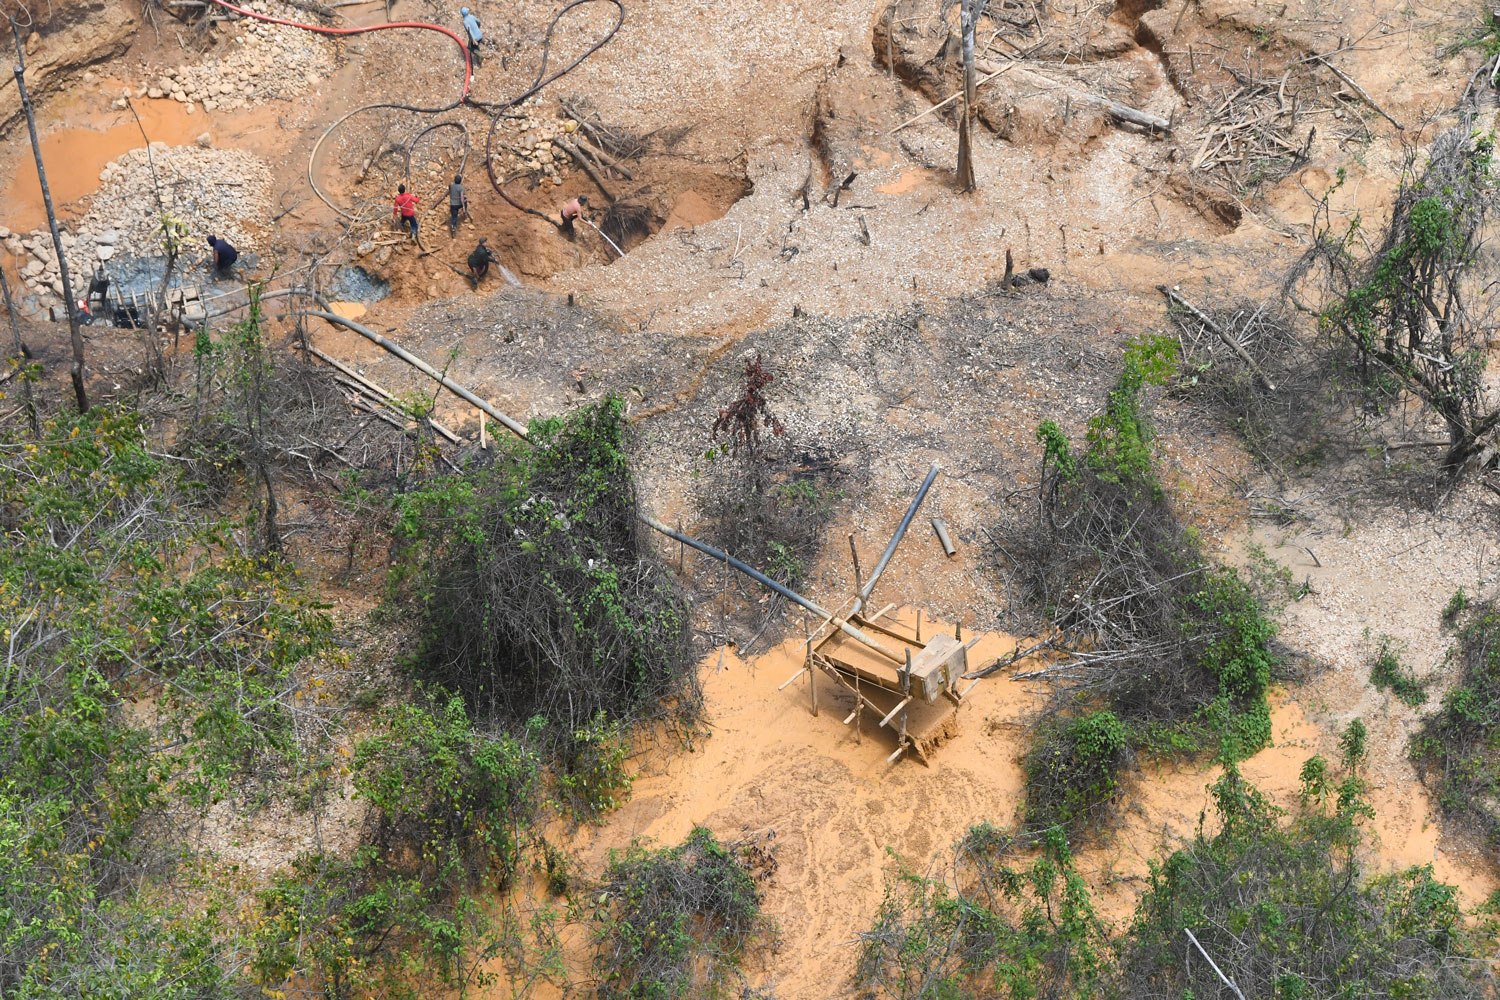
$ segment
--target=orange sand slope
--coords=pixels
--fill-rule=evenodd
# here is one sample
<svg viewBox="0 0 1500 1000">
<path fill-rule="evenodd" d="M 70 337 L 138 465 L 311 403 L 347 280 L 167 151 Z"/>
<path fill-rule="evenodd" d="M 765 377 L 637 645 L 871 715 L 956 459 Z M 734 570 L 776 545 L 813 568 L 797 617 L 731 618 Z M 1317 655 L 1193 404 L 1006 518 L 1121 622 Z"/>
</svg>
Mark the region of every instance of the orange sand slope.
<svg viewBox="0 0 1500 1000">
<path fill-rule="evenodd" d="M 795 638 L 747 663 L 728 651 L 709 655 L 702 668 L 711 736 L 693 751 L 670 754 L 660 772 L 638 777 L 632 797 L 602 827 L 580 831 L 574 847 L 591 866 L 635 838 L 678 844 L 695 825 L 705 825 L 725 840 L 770 828 L 780 867 L 766 888 L 765 907 L 782 929 L 781 947 L 761 971 L 783 999 L 829 997 L 843 992 L 854 962 L 856 934 L 868 926 L 880 902 L 891 849 L 917 867 L 941 867 L 952 844 L 975 822 L 1012 823 L 1023 800 L 1020 755 L 1026 744 L 1025 722 L 1045 692 L 1040 686 L 995 675 L 973 688 L 959 714 L 958 735 L 935 751 L 931 767 L 908 758 L 886 765 L 896 737 L 866 717 L 862 745 L 842 722 L 853 699 L 828 677 L 818 676 L 821 716 L 811 717 L 806 677 L 778 692 L 777 688 L 801 666 L 801 641 Z M 1079 859 L 1095 888 L 1101 914 L 1118 924 L 1129 918 L 1149 858 L 1195 829 L 1217 769 L 1151 768 L 1129 792 L 1120 818 L 1102 843 L 1084 846 Z M 1438 830 L 1418 789 L 1407 787 L 1371 791 L 1379 817 L 1375 833 L 1382 867 L 1435 862 L 1439 876 L 1460 883 L 1460 871 L 1438 844 Z M 1309 722 L 1296 701 L 1282 698 L 1273 705 L 1274 744 L 1244 764 L 1244 774 L 1281 804 L 1294 803 L 1300 766 L 1312 753 L 1332 754 L 1337 735 Z M 1012 637 L 992 632 L 973 647 L 969 663 L 980 665 L 1015 648 Z M 1489 888 L 1469 879 L 1463 894 L 1476 902 Z M 914 623 L 914 610 L 895 613 L 903 623 Z M 953 627 L 924 621 L 924 631 Z"/>
</svg>

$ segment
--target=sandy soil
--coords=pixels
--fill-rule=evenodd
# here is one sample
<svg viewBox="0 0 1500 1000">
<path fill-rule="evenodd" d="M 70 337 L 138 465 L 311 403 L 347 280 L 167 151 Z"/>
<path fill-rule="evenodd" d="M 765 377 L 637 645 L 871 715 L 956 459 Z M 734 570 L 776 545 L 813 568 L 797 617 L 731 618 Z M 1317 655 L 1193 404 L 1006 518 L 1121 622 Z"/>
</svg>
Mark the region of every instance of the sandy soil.
<svg viewBox="0 0 1500 1000">
<path fill-rule="evenodd" d="M 1476 54 L 1446 48 L 1473 25 L 1472 4 L 1298 3 L 1088 4 L 994 34 L 1041 47 L 1028 70 L 996 78 L 976 138 L 979 191 L 960 197 L 953 188 L 954 126 L 940 113 L 899 129 L 951 86 L 951 67 L 929 65 L 947 32 L 930 3 L 902 0 L 888 53 L 874 45 L 888 8 L 874 0 L 721 4 L 641 0 L 613 42 L 522 110 L 531 122 L 557 122 L 559 98 L 581 98 L 611 125 L 662 135 L 618 191 L 649 208 L 655 232 L 620 259 L 590 234 L 565 242 L 547 222 L 512 211 L 478 176 L 486 117 L 469 108 L 450 115 L 469 129 L 471 153 L 435 141 L 414 158 L 414 183 L 432 208 L 448 175 L 467 163 L 474 217 L 451 241 L 439 213 L 424 222 L 429 254 L 378 243 L 404 143 L 429 120 L 376 112 L 351 120 L 314 168 L 334 204 L 381 218 L 344 225 L 306 186 L 307 159 L 318 136 L 339 114 L 379 99 L 451 100 L 456 78 L 452 44 L 382 33 L 335 45 L 338 69 L 295 99 L 235 112 L 188 112 L 173 100 L 138 101 L 149 138 L 183 145 L 207 129 L 217 145 L 260 155 L 281 180 L 267 261 L 359 262 L 391 285 L 387 299 L 339 305 L 522 420 L 619 392 L 628 403 L 645 507 L 693 529 L 703 507 L 709 427 L 748 358 L 763 353 L 779 374 L 772 402 L 789 427 L 785 447 L 837 465 L 826 542 L 807 557 L 809 596 L 836 605 L 853 585 L 845 540 L 853 532 L 867 561 L 883 545 L 930 461 L 945 467 L 925 514 L 945 517 L 961 551 L 948 560 L 920 519 L 881 586 L 882 595 L 968 629 L 1001 629 L 1009 609 L 986 533 L 1025 502 L 1037 462 L 1032 430 L 1046 416 L 1079 434 L 1113 377 L 1126 339 L 1166 328 L 1157 282 L 1171 281 L 1192 298 L 1264 293 L 1305 241 L 1314 210 L 1326 196 L 1333 219 L 1378 218 L 1395 189 L 1406 146 L 1431 139 L 1424 117 L 1452 106 L 1478 63 Z M 758 973 L 785 998 L 840 994 L 855 938 L 878 906 L 890 851 L 930 868 L 974 821 L 1011 822 L 1021 799 L 1019 757 L 1040 691 L 1000 676 L 978 685 L 931 765 L 883 762 L 893 746 L 869 724 L 861 744 L 841 722 L 837 692 L 820 679 L 821 716 L 809 716 L 806 682 L 777 688 L 798 667 L 795 638 L 756 658 L 716 652 L 703 665 L 711 734 L 692 749 L 653 758 L 629 802 L 573 843 L 591 864 L 638 836 L 674 843 L 700 822 L 726 838 L 774 829 L 779 866 L 765 902 L 782 927 L 782 947 Z M 1294 530 L 1247 529 L 1248 505 L 1218 474 L 1266 485 L 1231 435 L 1170 398 L 1159 402 L 1159 455 L 1184 513 L 1235 559 L 1253 539 L 1313 588 L 1280 616 L 1284 639 L 1319 665 L 1308 682 L 1276 692 L 1272 745 L 1243 768 L 1275 800 L 1290 804 L 1306 756 L 1333 756 L 1338 733 L 1356 715 L 1370 727 L 1377 868 L 1430 863 L 1474 902 L 1498 884 L 1494 859 L 1440 825 L 1404 754 L 1420 715 L 1369 686 L 1371 636 L 1394 635 L 1443 690 L 1440 610 L 1455 589 L 1494 592 L 1497 497 L 1472 483 L 1423 516 L 1372 503 L 1349 512 L 1327 498 Z M 45 99 L 44 152 L 65 219 L 84 211 L 103 165 L 142 142 L 135 121 L 109 101 L 191 55 L 145 32 L 92 82 Z M 1244 74 L 1275 78 L 1282 68 L 1308 104 L 1309 159 L 1285 175 L 1247 186 L 1186 168 L 1221 123 L 1213 111 Z M 1213 770 L 1149 767 L 1130 790 L 1118 825 L 1082 858 L 1108 918 L 1127 918 L 1148 859 L 1196 828 Z M 557 6 L 537 0 L 477 0 L 497 40 L 474 84 L 486 101 L 518 93 L 535 77 L 542 34 Z M 341 805 L 338 837 L 285 810 L 249 819 L 211 817 L 225 856 L 261 872 L 285 849 L 346 841 L 360 814 Z M 353 333 L 315 322 L 315 342 L 396 393 L 429 385 Z M 24 231 L 40 221 L 23 142 L 0 149 L 5 227 Z M 1058 95 L 1054 84 L 1097 91 L 1174 121 L 1171 138 L 1120 127 Z M 613 22 L 602 3 L 581 8 L 558 26 L 550 65 L 566 64 Z M 469 289 L 461 262 L 481 234 L 528 287 Z M 557 183 L 507 179 L 514 198 L 544 213 L 593 184 L 567 169 Z M 1019 268 L 1048 267 L 1049 285 L 1000 290 L 1008 249 Z M 754 611 L 720 626 L 744 642 L 774 609 L 743 592 Z M 444 398 L 437 414 L 452 427 L 477 435 L 473 410 Z M 435 2 L 400 0 L 393 17 L 452 17 Z M 976 662 L 1006 651 L 1014 640 L 995 630 L 972 653 Z M 1319 53 L 1366 92 L 1307 61 Z M 512 122 L 504 142 L 519 146 L 525 127 Z M 359 23 L 380 16 L 375 5 L 349 13 Z"/>
</svg>

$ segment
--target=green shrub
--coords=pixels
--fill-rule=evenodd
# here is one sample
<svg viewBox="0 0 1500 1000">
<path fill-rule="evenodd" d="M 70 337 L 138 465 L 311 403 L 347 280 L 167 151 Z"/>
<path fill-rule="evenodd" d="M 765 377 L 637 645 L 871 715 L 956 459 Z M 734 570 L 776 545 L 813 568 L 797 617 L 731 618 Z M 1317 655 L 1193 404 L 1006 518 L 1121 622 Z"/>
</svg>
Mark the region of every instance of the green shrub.
<svg viewBox="0 0 1500 1000">
<path fill-rule="evenodd" d="M 1213 788 L 1215 824 L 1202 823 L 1192 842 L 1154 865 L 1130 930 L 1119 943 L 1121 997 L 1223 996 L 1221 981 L 1183 930 L 1189 931 L 1246 997 L 1354 998 L 1359 997 L 1452 998 L 1491 996 L 1486 963 L 1475 960 L 1494 943 L 1468 930 L 1453 887 L 1437 881 L 1429 865 L 1371 878 L 1362 867 L 1363 826 L 1372 816 L 1357 769 L 1365 751 L 1362 725 L 1345 733 L 1342 777 L 1336 780 L 1320 757 L 1304 766 L 1303 808 L 1285 819 L 1230 765 Z"/>
<path fill-rule="evenodd" d="M 1271 644 L 1276 633 L 1263 600 L 1234 570 L 1211 560 L 1195 530 L 1183 524 L 1153 469 L 1143 393 L 1147 386 L 1161 383 L 1172 371 L 1175 344 L 1156 338 L 1130 344 L 1121 373 L 1100 414 L 1090 421 L 1084 458 L 1077 461 L 1057 424 L 1045 420 L 1036 433 L 1043 452 L 1036 521 L 1022 520 L 1006 530 L 1002 545 L 1020 605 L 1031 616 L 1017 623 L 1018 630 L 1050 634 L 1056 647 L 1073 654 L 1071 662 L 1047 673 L 1059 682 L 1049 712 L 1076 713 L 1080 704 L 1112 712 L 1127 726 L 1138 745 L 1167 752 L 1222 750 L 1243 757 L 1269 742 L 1270 726 L 1266 692 L 1279 661 Z"/>
<path fill-rule="evenodd" d="M 1427 699 L 1425 684 L 1402 661 L 1395 640 L 1388 635 L 1380 637 L 1375 655 L 1371 663 L 1370 672 L 1371 683 L 1380 691 L 1389 691 L 1405 704 L 1415 707 L 1424 704 Z"/>
<path fill-rule="evenodd" d="M 360 742 L 354 754 L 354 787 L 377 811 L 375 843 L 386 857 L 419 857 L 423 863 L 410 871 L 428 885 L 476 885 L 489 873 L 504 887 L 519 868 L 523 851 L 530 846 L 542 801 L 541 763 L 527 742 L 543 725 L 538 721 L 520 737 L 481 735 L 472 728 L 461 698 L 419 695 L 416 702 L 392 706 L 379 718 L 386 731 Z"/>
<path fill-rule="evenodd" d="M 1451 597 L 1442 614 L 1442 620 L 1445 625 L 1452 625 L 1467 608 L 1470 602 L 1464 589 L 1461 585 Z"/>
<path fill-rule="evenodd" d="M 733 850 L 719 843 L 707 829 L 696 827 L 680 847 L 653 849 L 636 844 L 623 853 L 612 852 L 594 907 L 594 964 L 600 1000 L 672 1000 L 719 997 L 728 991 L 747 949 L 772 935 L 772 926 L 761 913 L 759 893 L 754 878 Z"/>
<path fill-rule="evenodd" d="M 1432 789 L 1443 813 L 1482 833 L 1493 844 L 1500 844 L 1500 746 L 1500 607 L 1490 601 L 1471 605 L 1460 617 L 1455 646 L 1448 657 L 1458 678 L 1437 710 L 1426 717 L 1411 741 L 1409 751 L 1424 782 Z"/>
<path fill-rule="evenodd" d="M 530 447 L 516 440 L 503 445 L 493 466 L 434 481 L 397 498 L 397 533 L 407 547 L 399 582 L 419 607 L 422 623 L 421 673 L 462 695 L 474 717 L 520 726 L 538 715 L 551 724 L 546 736 L 565 759 L 575 738 L 602 719 L 626 727 L 652 718 L 685 725 L 695 717 L 700 705 L 686 603 L 656 559 L 636 515 L 634 486 L 623 444 L 622 404 L 614 398 L 559 419 L 532 422 Z"/>
<path fill-rule="evenodd" d="M 1118 795 L 1119 773 L 1132 759 L 1126 727 L 1112 712 L 1100 711 L 1070 720 L 1049 720 L 1043 723 L 1025 756 L 1026 792 L 1025 816 L 1027 829 L 1042 830 L 1057 825 L 1073 831 L 1098 815 Z"/>
<path fill-rule="evenodd" d="M 200 505 L 200 491 L 176 463 L 160 461 L 147 450 L 141 416 L 110 404 L 42 423 L 35 438 L 0 428 L 0 606 L 4 606 L 6 656 L 0 686 L 0 817 L 0 995 L 212 995 L 234 985 L 234 936 L 211 905 L 178 906 L 171 886 L 183 849 L 138 837 L 141 824 L 171 808 L 197 810 L 254 780 L 295 770 L 290 707 L 302 689 L 296 668 L 328 647 L 329 619 L 282 562 L 244 558 L 229 538 L 236 525 L 210 517 Z M 152 707 L 128 717 L 121 707 L 127 695 Z"/>
<path fill-rule="evenodd" d="M 526 743 L 532 729 L 520 736 L 487 736 L 473 731 L 461 698 L 419 694 L 413 702 L 393 706 L 380 716 L 381 732 L 360 742 L 354 756 L 354 786 L 373 809 L 373 837 L 347 860 L 314 853 L 302 855 L 260 895 L 263 918 L 257 931 L 254 970 L 262 983 L 273 987 L 295 976 L 313 977 L 331 998 L 344 998 L 359 990 L 411 988 L 413 978 L 451 988 L 464 986 L 480 963 L 505 953 L 514 964 L 537 959 L 515 943 L 522 930 L 481 904 L 472 891 L 488 882 L 507 887 L 537 843 L 543 797 L 540 761 Z"/>
<path fill-rule="evenodd" d="M 1034 838 L 1018 837 L 983 823 L 971 829 L 957 846 L 950 878 L 932 878 L 916 873 L 898 859 L 886 878 L 885 897 L 870 929 L 861 933 L 855 980 L 864 995 L 902 1000 L 983 997 L 1089 1000 L 1108 995 L 1110 956 L 1108 932 L 1095 913 L 1084 879 L 1075 867 L 1063 833 L 1056 828 Z"/>
<path fill-rule="evenodd" d="M 600 821 L 608 810 L 628 797 L 633 778 L 626 765 L 629 752 L 627 735 L 620 723 L 609 721 L 602 711 L 594 719 L 574 732 L 569 752 L 557 779 L 558 790 L 576 818 L 585 821 Z"/>
</svg>

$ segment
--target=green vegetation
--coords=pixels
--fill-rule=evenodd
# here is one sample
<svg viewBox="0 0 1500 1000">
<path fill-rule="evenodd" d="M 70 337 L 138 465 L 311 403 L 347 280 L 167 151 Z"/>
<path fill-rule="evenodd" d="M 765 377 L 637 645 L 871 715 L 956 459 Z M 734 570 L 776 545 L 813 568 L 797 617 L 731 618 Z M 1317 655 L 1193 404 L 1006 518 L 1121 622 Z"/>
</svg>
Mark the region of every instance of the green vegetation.
<svg viewBox="0 0 1500 1000">
<path fill-rule="evenodd" d="M 0 726 L 9 736 L 0 749 L 0 988 L 7 996 L 136 995 L 159 982 L 162 996 L 206 995 L 227 989 L 237 947 L 211 891 L 190 907 L 141 874 L 152 870 L 170 878 L 174 859 L 135 842 L 137 829 L 178 806 L 198 811 L 261 780 L 295 775 L 291 716 L 308 697 L 302 666 L 327 651 L 329 619 L 277 558 L 247 559 L 232 542 L 239 524 L 214 518 L 198 506 L 199 490 L 179 465 L 149 453 L 137 413 L 99 405 L 83 416 L 55 416 L 41 422 L 36 436 L 7 433 L 0 441 L 0 516 L 8 543 L 0 549 L 0 603 L 5 609 L 6 662 L 0 677 Z M 125 699 L 150 701 L 153 712 L 127 716 Z M 143 950 L 130 944 L 147 938 L 158 946 Z"/>
<path fill-rule="evenodd" d="M 1028 762 L 1028 824 L 1075 826 L 1117 793 L 1117 771 L 1130 760 L 1131 748 L 1170 753 L 1220 751 L 1239 757 L 1266 745 L 1271 733 L 1266 691 L 1278 662 L 1271 645 L 1275 632 L 1262 599 L 1234 571 L 1208 558 L 1196 533 L 1183 526 L 1152 464 L 1152 431 L 1143 396 L 1146 387 L 1161 384 L 1172 374 L 1175 341 L 1156 338 L 1130 344 L 1102 413 L 1089 422 L 1085 449 L 1079 458 L 1056 423 L 1044 422 L 1036 432 L 1043 449 L 1037 520 L 1008 529 L 1003 545 L 1016 589 L 1038 618 L 1021 623 L 1024 631 L 1052 633 L 1054 645 L 1072 653 L 1070 661 L 1044 676 L 1056 675 L 1057 693 Z M 1081 754 L 1079 737 L 1106 718 L 1111 739 L 1082 743 L 1095 749 Z"/>
<path fill-rule="evenodd" d="M 489 915 L 471 892 L 487 883 L 507 887 L 527 857 L 539 851 L 535 831 L 543 804 L 541 764 L 522 738 L 482 736 L 473 730 L 460 698 L 431 696 L 391 707 L 381 717 L 382 732 L 361 742 L 354 755 L 354 787 L 374 808 L 372 837 L 349 860 L 307 853 L 260 895 L 264 916 L 256 935 L 255 970 L 261 982 L 279 983 L 295 973 L 316 975 L 330 997 L 340 998 L 378 983 L 387 991 L 416 988 L 423 972 L 444 987 L 463 987 L 479 964 L 505 952 L 507 925 Z"/>
<path fill-rule="evenodd" d="M 1349 1000 L 1356 997 L 1475 998 L 1494 995 L 1488 959 L 1496 943 L 1493 920 L 1466 918 L 1454 887 L 1436 880 L 1430 865 L 1374 876 L 1362 867 L 1364 828 L 1372 817 L 1362 776 L 1366 734 L 1357 720 L 1341 740 L 1342 761 L 1337 773 L 1319 756 L 1306 761 L 1301 806 L 1289 817 L 1271 806 L 1230 764 L 1212 787 L 1213 807 L 1193 839 L 1152 864 L 1147 886 L 1127 927 L 1116 934 L 1099 921 L 1059 828 L 1029 837 L 1011 836 L 988 826 L 975 827 L 956 847 L 951 876 L 926 878 L 897 861 L 873 927 L 862 935 L 856 981 L 874 996 L 905 1000 L 975 997 L 1113 1000 L 1231 995 L 1205 954 L 1243 996 L 1279 1000 Z"/>
<path fill-rule="evenodd" d="M 1500 844 L 1500 812 L 1495 805 L 1500 794 L 1500 608 L 1490 601 L 1471 605 L 1456 618 L 1459 629 L 1449 662 L 1458 679 L 1444 697 L 1441 706 L 1426 718 L 1412 740 L 1410 751 L 1423 780 L 1431 787 L 1443 813 L 1480 832 L 1492 844 Z"/>
<path fill-rule="evenodd" d="M 855 981 L 868 995 L 901 1000 L 992 996 L 1010 998 L 1095 998 L 1102 995 L 1109 982 L 1110 945 L 1107 930 L 1094 911 L 1085 882 L 1073 864 L 1065 836 L 1055 828 L 1037 837 L 1020 837 L 985 824 L 972 828 L 956 847 L 951 876 L 943 878 L 923 876 L 897 859 L 887 878 L 885 896 L 871 929 L 861 933 Z"/>
<path fill-rule="evenodd" d="M 1400 649 L 1394 639 L 1387 635 L 1381 635 L 1370 669 L 1370 681 L 1378 690 L 1389 691 L 1404 704 L 1415 707 L 1423 704 L 1427 701 L 1426 685 L 1401 659 Z"/>
<path fill-rule="evenodd" d="M 474 718 L 515 728 L 538 716 L 549 724 L 542 736 L 561 759 L 579 759 L 585 772 L 574 800 L 585 815 L 595 814 L 609 792 L 597 782 L 619 769 L 607 765 L 608 745 L 618 741 L 620 729 L 657 717 L 683 727 L 695 720 L 699 702 L 685 601 L 651 554 L 635 515 L 635 493 L 623 444 L 622 404 L 616 398 L 560 418 L 533 422 L 530 446 L 510 440 L 492 466 L 453 477 L 436 477 L 396 497 L 396 535 L 406 545 L 398 586 L 416 605 L 422 620 L 422 644 L 416 663 L 419 674 L 462 695 Z"/>
<path fill-rule="evenodd" d="M 1368 407 L 1396 407 L 1406 400 L 1418 402 L 1445 422 L 1449 444 L 1441 465 L 1456 477 L 1482 449 L 1481 441 L 1500 423 L 1500 406 L 1485 385 L 1486 344 L 1492 324 L 1483 297 L 1493 278 L 1493 262 L 1481 251 L 1494 199 L 1492 168 L 1494 136 L 1477 134 L 1463 126 L 1438 135 L 1419 161 L 1417 151 L 1410 151 L 1386 230 L 1364 237 L 1358 217 L 1342 233 L 1335 232 L 1326 209 L 1319 217 L 1315 243 L 1292 273 L 1286 286 L 1296 302 L 1317 314 L 1320 332 L 1354 357 L 1350 369 Z M 1361 256 L 1361 246 L 1374 249 Z"/>
<path fill-rule="evenodd" d="M 1462 613 L 1469 607 L 1470 599 L 1461 585 L 1454 593 L 1445 607 L 1441 617 L 1444 624 L 1450 626 L 1454 624 Z"/>
<path fill-rule="evenodd" d="M 1026 826 L 1033 831 L 1057 826 L 1072 828 L 1098 816 L 1115 798 L 1119 790 L 1119 772 L 1129 765 L 1132 756 L 1126 726 L 1110 711 L 1099 711 L 1069 720 L 1051 719 L 1044 721 L 1026 753 L 1024 763 L 1027 785 Z"/>
<path fill-rule="evenodd" d="M 595 944 L 594 963 L 600 1000 L 682 1000 L 686 998 L 713 998 L 733 994 L 743 955 L 750 945 L 767 940 L 775 931 L 760 911 L 760 899 L 755 880 L 732 848 L 720 844 L 707 829 L 699 827 L 679 847 L 650 849 L 637 845 L 624 853 L 612 853 L 593 911 Z"/>
</svg>

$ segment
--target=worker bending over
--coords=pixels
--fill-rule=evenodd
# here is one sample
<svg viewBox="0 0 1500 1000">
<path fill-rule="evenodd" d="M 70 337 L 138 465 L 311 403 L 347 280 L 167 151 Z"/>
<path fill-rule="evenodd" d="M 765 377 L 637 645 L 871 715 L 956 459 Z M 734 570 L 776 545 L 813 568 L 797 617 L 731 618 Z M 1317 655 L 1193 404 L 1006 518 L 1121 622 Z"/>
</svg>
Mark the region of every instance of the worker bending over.
<svg viewBox="0 0 1500 1000">
<path fill-rule="evenodd" d="M 473 252 L 468 256 L 467 260 L 474 282 L 476 290 L 488 271 L 491 263 L 497 261 L 497 257 L 487 246 L 487 238 L 481 238 Z"/>
<path fill-rule="evenodd" d="M 215 235 L 208 235 L 207 241 L 213 253 L 215 270 L 222 274 L 227 272 L 237 260 L 239 255 L 237 249 L 227 241 Z"/>
<path fill-rule="evenodd" d="M 586 222 L 588 217 L 584 214 L 589 205 L 588 198 L 583 195 L 579 195 L 564 205 L 560 211 L 563 233 L 571 239 L 574 235 L 574 224 L 576 219 L 583 218 Z"/>
</svg>

